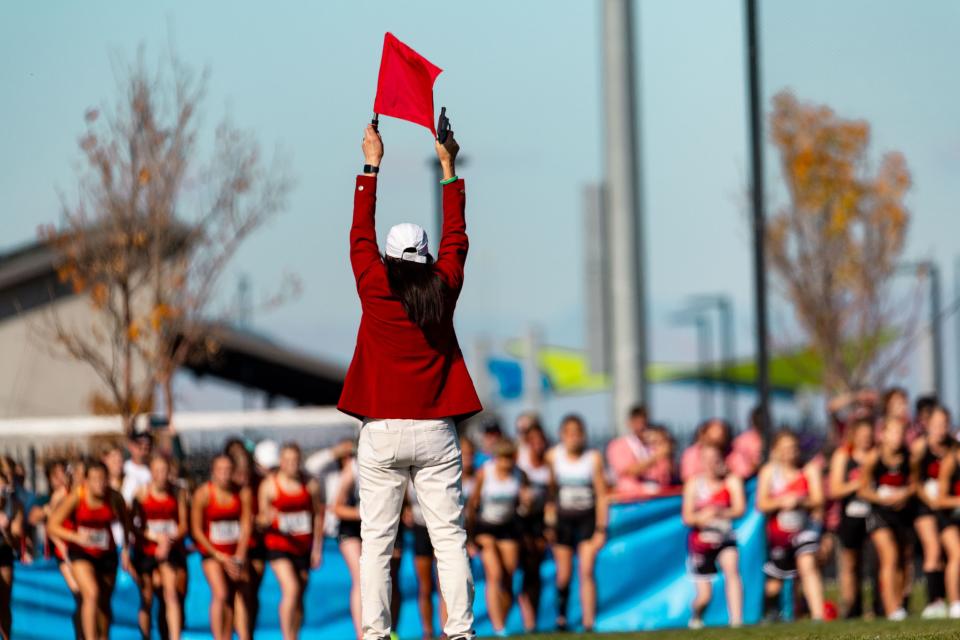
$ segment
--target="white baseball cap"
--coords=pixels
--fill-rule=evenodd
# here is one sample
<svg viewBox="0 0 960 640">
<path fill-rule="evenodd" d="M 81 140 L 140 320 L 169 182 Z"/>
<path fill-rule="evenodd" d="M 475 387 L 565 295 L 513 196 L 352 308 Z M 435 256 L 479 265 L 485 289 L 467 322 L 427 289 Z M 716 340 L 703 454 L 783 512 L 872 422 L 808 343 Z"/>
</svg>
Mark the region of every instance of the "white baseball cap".
<svg viewBox="0 0 960 640">
<path fill-rule="evenodd" d="M 279 467 L 279 457 L 280 451 L 279 446 L 276 441 L 267 439 L 260 442 L 255 446 L 253 454 L 256 464 L 265 469 L 270 470 Z"/>
<path fill-rule="evenodd" d="M 426 263 L 432 260 L 429 253 L 428 238 L 426 231 L 419 225 L 411 223 L 403 223 L 394 226 L 390 229 L 386 241 L 386 256 L 393 258 L 420 263 Z"/>
</svg>

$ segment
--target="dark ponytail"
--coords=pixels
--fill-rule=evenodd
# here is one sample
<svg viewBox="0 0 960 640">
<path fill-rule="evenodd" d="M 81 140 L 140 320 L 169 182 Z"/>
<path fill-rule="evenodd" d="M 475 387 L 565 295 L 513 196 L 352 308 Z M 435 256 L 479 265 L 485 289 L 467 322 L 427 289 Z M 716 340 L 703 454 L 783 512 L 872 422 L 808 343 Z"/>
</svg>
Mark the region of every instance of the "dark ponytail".
<svg viewBox="0 0 960 640">
<path fill-rule="evenodd" d="M 385 262 L 389 286 L 394 294 L 401 302 L 410 320 L 424 330 L 440 325 L 446 312 L 447 287 L 432 263 L 426 264 L 386 257 Z"/>
</svg>

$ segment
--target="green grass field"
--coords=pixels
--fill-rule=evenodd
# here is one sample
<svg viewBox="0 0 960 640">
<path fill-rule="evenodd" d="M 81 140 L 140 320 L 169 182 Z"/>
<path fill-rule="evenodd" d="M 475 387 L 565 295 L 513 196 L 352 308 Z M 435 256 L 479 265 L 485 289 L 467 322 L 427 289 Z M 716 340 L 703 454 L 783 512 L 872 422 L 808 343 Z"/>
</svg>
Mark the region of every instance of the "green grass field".
<svg viewBox="0 0 960 640">
<path fill-rule="evenodd" d="M 697 631 L 677 630 L 638 633 L 584 634 L 569 633 L 563 634 L 541 634 L 511 637 L 523 640 L 721 640 L 871 640 L 881 639 L 902 640 L 943 640 L 960 638 L 960 621 L 952 620 L 928 621 L 913 617 L 904 622 L 870 621 L 833 622 L 818 624 L 807 622 L 755 626 L 738 629 L 709 628 Z"/>
</svg>

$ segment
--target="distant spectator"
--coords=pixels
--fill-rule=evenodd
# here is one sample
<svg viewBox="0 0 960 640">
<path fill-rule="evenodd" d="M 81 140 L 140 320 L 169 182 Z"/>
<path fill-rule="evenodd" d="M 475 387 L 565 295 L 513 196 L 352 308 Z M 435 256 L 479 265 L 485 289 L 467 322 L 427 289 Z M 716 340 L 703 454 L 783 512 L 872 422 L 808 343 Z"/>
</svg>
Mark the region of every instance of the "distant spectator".
<svg viewBox="0 0 960 640">
<path fill-rule="evenodd" d="M 616 480 L 615 489 L 617 493 L 647 495 L 660 491 L 658 485 L 648 483 L 648 475 L 659 463 L 662 468 L 664 450 L 660 449 L 658 453 L 660 457 L 656 457 L 645 441 L 648 427 L 647 412 L 643 405 L 637 405 L 631 409 L 628 419 L 629 433 L 612 440 L 609 444 L 606 451 L 607 462 L 615 475 Z"/>
<path fill-rule="evenodd" d="M 732 430 L 728 423 L 718 418 L 706 420 L 699 428 L 694 443 L 685 450 L 681 459 L 681 478 L 684 482 L 694 476 L 703 472 L 700 449 L 702 444 L 708 443 L 724 452 L 725 460 L 728 466 L 732 461 L 730 455 L 732 436 Z"/>
<path fill-rule="evenodd" d="M 675 460 L 676 441 L 666 427 L 655 425 L 649 425 L 645 431 L 644 442 L 654 462 L 643 475 L 647 489 L 653 492 L 658 493 L 674 485 L 679 483 Z"/>
<path fill-rule="evenodd" d="M 483 425 L 481 431 L 481 439 L 480 450 L 476 452 L 475 459 L 475 463 L 478 470 L 486 462 L 494 458 L 494 453 L 499 443 L 505 438 L 500 424 L 495 420 L 490 420 Z"/>
<path fill-rule="evenodd" d="M 938 397 L 932 393 L 918 397 L 915 403 L 914 419 L 907 429 L 907 440 L 911 444 L 918 439 L 926 435 L 928 422 L 931 416 L 939 405 Z"/>
<path fill-rule="evenodd" d="M 128 441 L 128 450 L 131 457 L 123 464 L 123 479 L 121 493 L 127 505 L 131 504 L 134 496 L 141 488 L 151 484 L 151 475 L 148 462 L 152 452 L 153 440 L 152 434 L 147 430 L 132 433 Z"/>
<path fill-rule="evenodd" d="M 751 411 L 748 428 L 734 438 L 727 464 L 730 472 L 742 479 L 748 479 L 755 475 L 762 463 L 763 449 L 763 440 L 761 431 L 763 422 L 762 407 L 757 406 Z"/>
<path fill-rule="evenodd" d="M 123 486 L 124 470 L 124 460 L 122 448 L 118 443 L 112 442 L 104 446 L 100 453 L 100 460 L 107 469 L 108 477 L 108 482 L 112 490 L 120 492 Z"/>
<path fill-rule="evenodd" d="M 542 424 L 539 416 L 535 411 L 521 413 L 517 418 L 515 423 L 517 447 L 517 463 L 522 467 L 529 462 L 529 433 L 532 428 L 538 428 L 542 430 Z"/>
<path fill-rule="evenodd" d="M 352 436 L 343 439 L 335 445 L 329 448 L 316 451 L 305 459 L 304 466 L 306 471 L 322 485 L 325 504 L 332 506 L 338 494 L 343 466 L 348 463 L 355 456 L 356 444 L 356 438 Z M 339 527 L 339 520 L 334 512 L 334 508 L 326 508 L 324 514 L 324 535 L 331 538 L 337 538 Z"/>
<path fill-rule="evenodd" d="M 841 393 L 830 398 L 827 405 L 827 411 L 832 422 L 833 433 L 829 434 L 832 445 L 839 446 L 845 441 L 847 427 L 862 419 L 875 417 L 879 411 L 878 403 L 879 399 L 876 391 L 872 389 L 862 389 L 857 391 Z"/>
</svg>

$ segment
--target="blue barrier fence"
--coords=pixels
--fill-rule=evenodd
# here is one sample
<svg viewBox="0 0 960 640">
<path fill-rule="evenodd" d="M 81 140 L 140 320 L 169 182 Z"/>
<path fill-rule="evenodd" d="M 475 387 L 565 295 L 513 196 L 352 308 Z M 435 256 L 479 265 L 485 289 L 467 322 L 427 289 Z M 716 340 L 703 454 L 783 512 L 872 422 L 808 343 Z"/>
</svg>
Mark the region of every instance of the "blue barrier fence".
<svg viewBox="0 0 960 640">
<path fill-rule="evenodd" d="M 610 539 L 596 562 L 599 599 L 597 631 L 634 631 L 686 626 L 695 586 L 686 573 L 686 530 L 681 521 L 679 495 L 635 503 L 614 505 L 611 510 Z M 13 595 L 14 638 L 54 640 L 71 637 L 71 617 L 75 603 L 53 561 L 16 566 Z M 312 573 L 307 593 L 303 639 L 350 640 L 354 637 L 349 608 L 350 577 L 334 541 L 327 540 L 323 566 Z M 745 597 L 744 619 L 747 624 L 759 621 L 761 614 L 765 547 L 762 516 L 752 508 L 736 525 Z M 193 554 L 189 560 L 190 579 L 186 608 L 184 640 L 209 640 L 208 616 L 209 590 L 201 570 L 199 556 Z M 137 640 L 138 593 L 130 577 L 121 570 L 113 600 L 114 622 L 111 638 Z M 402 598 L 399 633 L 404 638 L 421 638 L 412 556 L 409 550 L 404 556 L 400 575 Z M 257 639 L 270 640 L 281 638 L 277 616 L 280 589 L 268 568 L 260 593 L 261 603 Z M 539 623 L 542 629 L 551 629 L 555 615 L 554 564 L 549 558 L 542 567 L 544 586 Z M 486 615 L 483 572 L 475 560 L 477 632 L 482 635 L 493 633 Z M 708 625 L 726 623 L 727 617 L 721 578 L 714 585 L 714 599 L 704 617 Z M 574 578 L 569 614 L 572 625 L 580 621 L 578 585 Z M 508 621 L 509 632 L 522 631 L 519 611 L 515 606 Z M 748 505 L 754 504 L 755 482 L 747 486 Z"/>
</svg>

